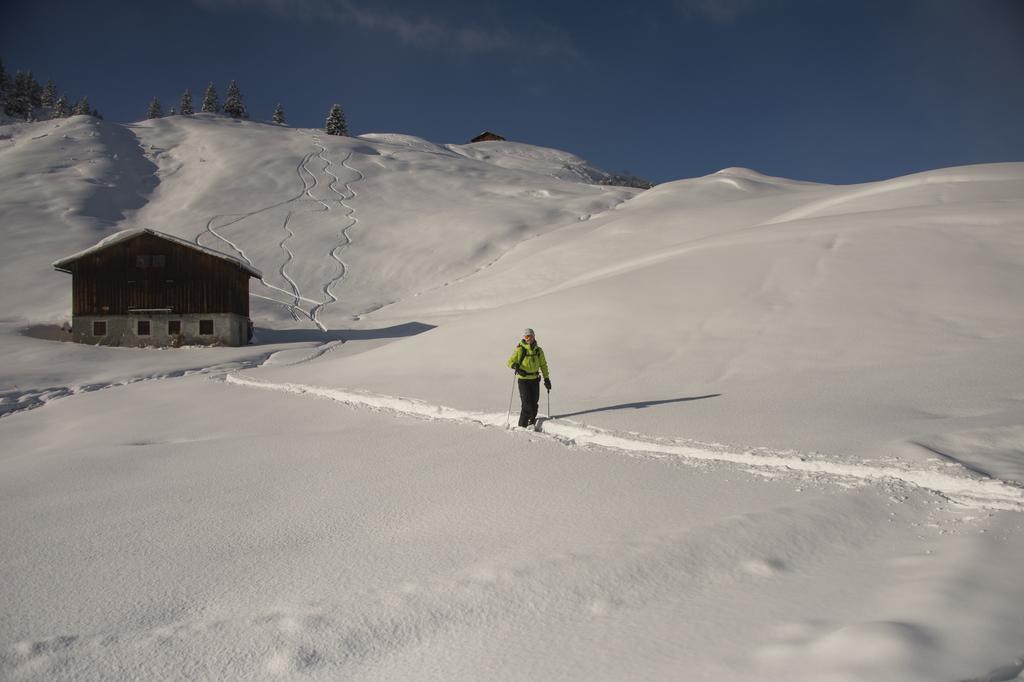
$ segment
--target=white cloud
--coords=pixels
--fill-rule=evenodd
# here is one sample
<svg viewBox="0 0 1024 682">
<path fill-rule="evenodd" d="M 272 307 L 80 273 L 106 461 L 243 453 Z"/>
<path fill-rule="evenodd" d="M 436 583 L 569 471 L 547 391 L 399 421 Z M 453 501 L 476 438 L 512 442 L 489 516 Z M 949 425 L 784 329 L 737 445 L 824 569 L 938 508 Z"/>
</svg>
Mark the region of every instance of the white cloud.
<svg viewBox="0 0 1024 682">
<path fill-rule="evenodd" d="M 576 61 L 582 58 L 567 35 L 551 26 L 540 27 L 531 33 L 516 33 L 504 28 L 489 28 L 470 23 L 455 24 L 430 16 L 376 8 L 351 0 L 194 0 L 198 6 L 213 10 L 233 10 L 255 8 L 267 9 L 284 16 L 307 20 L 325 20 L 366 30 L 392 34 L 405 44 L 423 48 L 456 50 L 468 53 L 509 52 L 541 58 L 552 58 Z"/>
</svg>

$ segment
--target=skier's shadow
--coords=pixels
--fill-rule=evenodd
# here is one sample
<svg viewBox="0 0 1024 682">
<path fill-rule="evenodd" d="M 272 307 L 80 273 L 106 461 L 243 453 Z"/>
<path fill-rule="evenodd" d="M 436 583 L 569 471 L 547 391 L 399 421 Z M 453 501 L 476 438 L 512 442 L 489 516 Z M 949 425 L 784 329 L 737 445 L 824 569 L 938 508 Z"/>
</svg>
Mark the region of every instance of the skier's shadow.
<svg viewBox="0 0 1024 682">
<path fill-rule="evenodd" d="M 601 412 L 628 409 L 641 409 L 654 406 L 668 404 L 708 399 L 718 397 L 722 395 L 722 394 L 708 394 L 708 395 L 684 397 L 669 399 L 627 403 L 596 408 L 551 416 L 552 419 L 570 417 Z"/>
</svg>

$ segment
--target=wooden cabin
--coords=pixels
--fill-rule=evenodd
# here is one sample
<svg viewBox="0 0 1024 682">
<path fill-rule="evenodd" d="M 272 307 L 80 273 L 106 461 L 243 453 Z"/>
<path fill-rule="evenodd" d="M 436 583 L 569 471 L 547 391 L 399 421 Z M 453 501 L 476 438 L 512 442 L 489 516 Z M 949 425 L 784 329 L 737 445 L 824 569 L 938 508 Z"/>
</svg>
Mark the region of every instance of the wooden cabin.
<svg viewBox="0 0 1024 682">
<path fill-rule="evenodd" d="M 506 138 L 489 131 L 485 131 L 469 141 L 473 143 L 485 141 L 506 141 Z"/>
<path fill-rule="evenodd" d="M 249 316 L 249 281 L 251 277 L 261 278 L 261 273 L 247 263 L 224 254 L 151 229 L 131 229 L 114 234 L 90 248 L 53 263 L 54 269 L 72 274 L 72 340 L 83 343 L 122 346 L 245 345 L 251 340 L 252 326 Z"/>
</svg>

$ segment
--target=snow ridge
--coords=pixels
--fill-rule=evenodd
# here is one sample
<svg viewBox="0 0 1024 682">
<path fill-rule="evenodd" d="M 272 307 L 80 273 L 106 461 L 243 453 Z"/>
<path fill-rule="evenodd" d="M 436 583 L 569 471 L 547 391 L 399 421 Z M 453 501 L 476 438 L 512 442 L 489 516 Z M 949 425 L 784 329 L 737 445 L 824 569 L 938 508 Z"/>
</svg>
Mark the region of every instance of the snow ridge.
<svg viewBox="0 0 1024 682">
<path fill-rule="evenodd" d="M 737 452 L 718 446 L 682 440 L 666 440 L 640 434 L 621 434 L 564 419 L 540 418 L 540 431 L 568 445 L 591 445 L 613 449 L 637 455 L 738 464 L 759 469 L 827 476 L 866 482 L 896 481 L 929 490 L 965 507 L 1024 512 L 1024 489 L 1001 480 L 980 476 L 957 463 L 956 468 L 963 475 L 953 475 L 945 471 L 913 469 L 893 461 L 887 464 L 852 464 L 821 458 L 761 449 Z M 236 373 L 228 373 L 225 382 L 235 385 L 326 398 L 352 406 L 365 407 L 421 418 L 505 428 L 506 414 L 467 411 L 399 396 L 391 396 L 291 383 L 275 383 L 256 380 Z"/>
</svg>

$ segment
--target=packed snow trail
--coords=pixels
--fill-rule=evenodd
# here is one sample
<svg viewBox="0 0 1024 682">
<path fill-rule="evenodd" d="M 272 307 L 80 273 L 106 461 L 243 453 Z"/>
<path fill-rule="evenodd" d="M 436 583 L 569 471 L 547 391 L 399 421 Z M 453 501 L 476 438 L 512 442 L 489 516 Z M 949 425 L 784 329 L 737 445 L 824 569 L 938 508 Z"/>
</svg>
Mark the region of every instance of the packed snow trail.
<svg viewBox="0 0 1024 682">
<path fill-rule="evenodd" d="M 1024 512 L 1024 489 L 1001 480 L 975 475 L 965 467 L 956 465 L 966 475 L 953 475 L 943 471 L 908 468 L 896 462 L 857 464 L 763 449 L 735 452 L 720 446 L 681 440 L 665 440 L 639 434 L 625 435 L 563 419 L 554 420 L 541 418 L 539 430 L 568 445 L 593 445 L 645 456 L 673 458 L 696 461 L 732 463 L 759 469 L 864 481 L 892 481 L 905 483 L 934 492 L 964 506 L 976 508 Z M 467 411 L 408 398 L 289 383 L 265 382 L 231 373 L 224 376 L 227 383 L 260 389 L 322 397 L 353 406 L 366 407 L 421 418 L 505 428 L 506 414 Z"/>
</svg>

